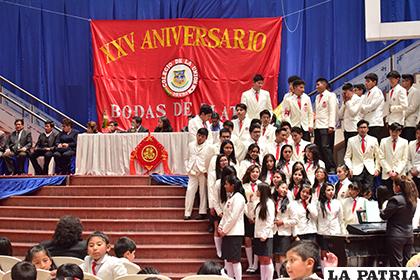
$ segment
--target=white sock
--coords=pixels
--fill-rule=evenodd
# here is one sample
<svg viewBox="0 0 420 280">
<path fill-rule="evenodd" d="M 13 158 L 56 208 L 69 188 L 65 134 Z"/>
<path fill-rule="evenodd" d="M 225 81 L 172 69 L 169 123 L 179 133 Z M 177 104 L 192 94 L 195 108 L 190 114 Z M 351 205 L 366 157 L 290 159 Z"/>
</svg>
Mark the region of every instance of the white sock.
<svg viewBox="0 0 420 280">
<path fill-rule="evenodd" d="M 260 265 L 260 279 L 262 280 L 266 280 L 266 266 L 264 265 Z"/>
<path fill-rule="evenodd" d="M 214 241 L 216 249 L 217 256 L 220 258 L 222 255 L 222 238 L 217 236 L 214 236 Z"/>
<path fill-rule="evenodd" d="M 280 278 L 280 272 L 282 264 L 281 262 L 276 262 L 275 265 L 275 270 L 277 273 L 278 278 Z"/>
<path fill-rule="evenodd" d="M 252 247 L 245 247 L 246 255 L 248 262 L 248 268 L 252 267 L 252 257 L 253 255 L 252 251 Z"/>
<path fill-rule="evenodd" d="M 266 269 L 265 267 L 265 274 L 266 280 L 273 280 L 274 268 L 272 263 L 268 264 L 270 265 L 265 265 Z"/>
<path fill-rule="evenodd" d="M 227 273 L 228 276 L 233 279 L 234 277 L 233 264 L 230 262 L 225 261 L 225 269 Z"/>
<path fill-rule="evenodd" d="M 238 263 L 234 263 L 232 264 L 233 266 L 234 276 L 235 280 L 242 280 L 242 269 L 241 264 L 239 261 Z"/>
<path fill-rule="evenodd" d="M 254 254 L 253 257 L 254 255 L 253 263 L 252 267 L 256 270 L 258 269 L 258 256 Z"/>
</svg>

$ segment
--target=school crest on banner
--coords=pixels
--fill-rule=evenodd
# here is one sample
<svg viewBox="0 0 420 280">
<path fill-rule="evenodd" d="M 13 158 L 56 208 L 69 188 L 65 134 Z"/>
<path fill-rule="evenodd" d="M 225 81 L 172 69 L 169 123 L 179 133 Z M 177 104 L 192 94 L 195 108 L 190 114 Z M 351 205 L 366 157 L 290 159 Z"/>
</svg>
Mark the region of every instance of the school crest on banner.
<svg viewBox="0 0 420 280">
<path fill-rule="evenodd" d="M 168 153 L 164 147 L 156 138 L 149 134 L 149 135 L 142 140 L 130 154 L 130 175 L 134 175 L 138 173 L 136 171 L 135 162 L 136 162 L 147 171 L 144 173 L 147 174 L 154 169 L 162 162 L 165 175 L 166 174 L 171 174 L 171 172 L 168 163 Z"/>
</svg>

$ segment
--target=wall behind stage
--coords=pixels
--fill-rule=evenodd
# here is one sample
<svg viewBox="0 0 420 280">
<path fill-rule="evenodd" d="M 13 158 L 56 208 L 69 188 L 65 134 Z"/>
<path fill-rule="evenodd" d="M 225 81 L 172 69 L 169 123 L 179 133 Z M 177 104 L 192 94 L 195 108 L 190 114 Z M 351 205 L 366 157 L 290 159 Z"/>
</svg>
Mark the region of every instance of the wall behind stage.
<svg viewBox="0 0 420 280">
<path fill-rule="evenodd" d="M 0 74 L 20 85 L 42 99 L 83 123 L 91 119 L 96 119 L 96 109 L 94 89 L 92 78 L 93 69 L 92 64 L 91 38 L 89 22 L 80 18 L 105 19 L 159 19 L 182 18 L 233 18 L 285 16 L 282 38 L 281 61 L 279 81 L 279 101 L 287 90 L 286 80 L 289 75 L 298 74 L 306 80 L 308 93 L 312 88 L 317 77 L 322 76 L 330 79 L 382 48 L 391 42 L 366 42 L 364 31 L 364 1 L 360 0 L 176 0 L 7 0 L 0 0 Z M 420 18 L 420 10 L 418 0 L 397 1 L 393 0 L 382 0 L 383 21 L 414 20 Z M 348 80 L 366 69 L 366 67 L 345 79 Z M 62 13 L 76 16 L 66 18 Z M 401 45 L 397 50 L 403 48 L 409 42 Z M 43 9 L 54 12 L 40 11 Z"/>
</svg>

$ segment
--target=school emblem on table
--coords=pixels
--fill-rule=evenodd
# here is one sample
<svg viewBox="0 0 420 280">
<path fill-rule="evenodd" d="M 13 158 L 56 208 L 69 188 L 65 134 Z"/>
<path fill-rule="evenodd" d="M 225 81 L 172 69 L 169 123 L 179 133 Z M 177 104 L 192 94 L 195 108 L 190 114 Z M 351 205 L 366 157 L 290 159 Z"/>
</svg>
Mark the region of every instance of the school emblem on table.
<svg viewBox="0 0 420 280">
<path fill-rule="evenodd" d="M 135 162 L 136 162 L 147 171 L 144 173 L 147 174 L 154 169 L 162 162 L 165 175 L 166 174 L 172 174 L 168 165 L 168 154 L 164 146 L 154 137 L 149 133 L 135 148 L 130 155 L 130 175 L 135 175 L 137 174 Z"/>
<path fill-rule="evenodd" d="M 199 79 L 198 71 L 197 67 L 191 60 L 184 58 L 177 58 L 167 63 L 162 72 L 161 79 L 161 83 L 163 88 L 167 94 L 171 97 L 178 98 L 182 98 L 187 96 L 193 93 L 197 87 Z"/>
</svg>

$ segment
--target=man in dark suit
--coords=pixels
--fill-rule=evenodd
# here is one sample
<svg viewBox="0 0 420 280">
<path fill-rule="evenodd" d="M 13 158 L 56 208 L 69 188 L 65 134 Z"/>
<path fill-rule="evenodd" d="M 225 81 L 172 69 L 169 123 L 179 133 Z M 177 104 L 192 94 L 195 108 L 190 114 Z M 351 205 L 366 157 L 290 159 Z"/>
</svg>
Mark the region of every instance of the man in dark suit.
<svg viewBox="0 0 420 280">
<path fill-rule="evenodd" d="M 5 149 L 3 156 L 5 162 L 7 167 L 7 175 L 13 174 L 13 175 L 17 174 L 19 175 L 24 173 L 24 166 L 25 160 L 28 155 L 29 151 L 32 146 L 32 141 L 31 132 L 24 130 L 24 119 L 16 119 L 14 123 L 15 127 L 15 131 L 11 133 L 6 142 Z M 15 155 L 16 157 L 17 167 L 16 171 L 14 165 L 13 158 Z"/>
<path fill-rule="evenodd" d="M 48 175 L 48 170 L 49 164 L 53 155 L 53 151 L 55 144 L 56 138 L 58 134 L 54 129 L 54 121 L 46 121 L 44 125 L 45 132 L 40 134 L 34 150 L 29 156 L 32 164 L 34 168 L 36 175 Z M 37 161 L 38 157 L 44 157 L 44 165 L 42 169 Z"/>
<path fill-rule="evenodd" d="M 59 133 L 56 138 L 54 152 L 53 154 L 56 165 L 56 169 L 57 173 L 63 175 L 71 173 L 70 169 L 71 159 L 76 153 L 77 137 L 79 132 L 72 128 L 73 124 L 71 120 L 65 118 L 62 122 L 62 132 Z"/>
<path fill-rule="evenodd" d="M 130 128 L 127 132 L 135 133 L 148 132 L 149 132 L 149 130 L 141 125 L 142 123 L 142 118 L 137 116 L 138 117 L 134 117 L 132 121 L 132 128 Z"/>
</svg>

